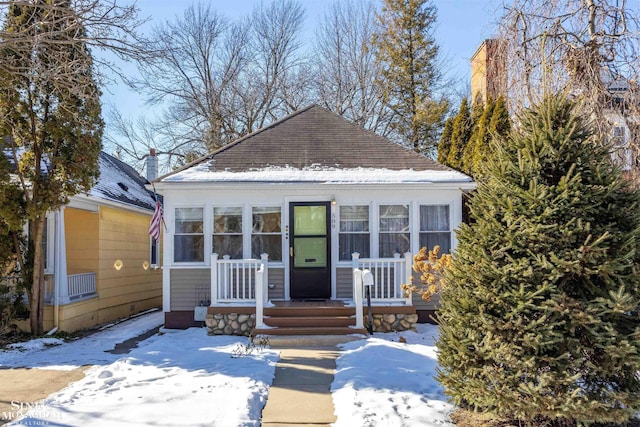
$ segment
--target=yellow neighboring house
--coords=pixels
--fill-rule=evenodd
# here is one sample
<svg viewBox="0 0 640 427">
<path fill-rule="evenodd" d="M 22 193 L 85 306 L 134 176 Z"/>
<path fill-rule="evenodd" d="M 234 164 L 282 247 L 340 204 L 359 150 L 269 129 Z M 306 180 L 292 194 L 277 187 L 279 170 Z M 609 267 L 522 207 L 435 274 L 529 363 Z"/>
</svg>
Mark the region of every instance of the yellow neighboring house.
<svg viewBox="0 0 640 427">
<path fill-rule="evenodd" d="M 99 155 L 100 175 L 98 182 L 88 193 L 73 196 L 69 204 L 47 217 L 45 238 L 46 258 L 45 322 L 44 326 L 46 331 L 56 328 L 61 331 L 71 332 L 109 322 L 153 308 L 160 307 L 162 303 L 162 274 L 160 268 L 160 251 L 158 245 L 150 238 L 148 231 L 155 204 L 153 196 L 144 186 L 149 182 L 128 165 L 103 152 Z M 158 163 L 154 156 L 147 164 L 147 170 L 155 171 Z"/>
</svg>

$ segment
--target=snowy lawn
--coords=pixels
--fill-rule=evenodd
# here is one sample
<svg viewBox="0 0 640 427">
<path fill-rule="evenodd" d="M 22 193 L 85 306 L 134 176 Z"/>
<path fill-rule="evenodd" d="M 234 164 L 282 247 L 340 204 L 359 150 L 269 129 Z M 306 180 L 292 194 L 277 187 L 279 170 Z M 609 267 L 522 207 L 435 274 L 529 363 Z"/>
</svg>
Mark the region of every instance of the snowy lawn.
<svg viewBox="0 0 640 427">
<path fill-rule="evenodd" d="M 36 340 L 21 346 L 22 350 L 0 351 L 0 367 L 28 367 L 44 369 L 71 369 L 86 365 L 95 365 L 86 371 L 86 377 L 51 395 L 14 425 L 32 425 L 41 424 L 75 426 L 195 426 L 204 425 L 227 426 L 257 426 L 273 379 L 278 352 L 274 350 L 255 351 L 247 357 L 231 358 L 233 351 L 247 342 L 246 337 L 207 337 L 205 329 L 196 328 L 153 336 L 142 342 L 127 355 L 107 353 L 118 343 L 152 329 L 162 323 L 162 313 L 156 312 L 117 325 L 88 337 L 67 343 L 50 339 Z M 447 415 L 453 410 L 433 377 L 437 363 L 433 341 L 437 328 L 430 325 L 419 325 L 418 332 L 378 334 L 371 338 L 342 345 L 332 390 L 337 419 L 336 426 L 452 426 Z M 401 335 L 407 343 L 398 342 Z"/>
<path fill-rule="evenodd" d="M 26 351 L 0 352 L 0 366 L 16 366 L 40 368 L 71 369 L 84 365 L 96 365 L 86 371 L 86 377 L 51 395 L 22 419 L 10 425 L 118 426 L 201 426 L 205 425 L 226 426 L 257 426 L 275 370 L 278 352 L 271 350 L 255 352 L 246 357 L 232 358 L 232 353 L 237 346 L 246 344 L 247 339 L 240 337 L 208 337 L 205 329 L 196 328 L 154 336 L 142 342 L 127 355 L 114 355 L 104 351 L 112 349 L 116 343 L 145 332 L 139 325 L 153 323 L 147 315 L 77 341 L 45 349 L 31 343 Z M 149 329 L 162 323 L 162 318 L 154 313 L 159 321 Z M 133 335 L 125 333 L 127 329 L 136 330 Z"/>
<path fill-rule="evenodd" d="M 366 340 L 352 342 L 341 346 L 342 353 L 338 359 L 335 377 L 331 388 L 337 421 L 336 426 L 453 426 L 448 416 L 454 409 L 453 405 L 448 403 L 441 387 L 434 378 L 437 361 L 434 339 L 438 331 L 436 326 L 419 324 L 417 332 L 387 333 L 375 333 L 373 337 Z M 406 343 L 400 343 L 400 335 L 405 339 Z"/>
</svg>

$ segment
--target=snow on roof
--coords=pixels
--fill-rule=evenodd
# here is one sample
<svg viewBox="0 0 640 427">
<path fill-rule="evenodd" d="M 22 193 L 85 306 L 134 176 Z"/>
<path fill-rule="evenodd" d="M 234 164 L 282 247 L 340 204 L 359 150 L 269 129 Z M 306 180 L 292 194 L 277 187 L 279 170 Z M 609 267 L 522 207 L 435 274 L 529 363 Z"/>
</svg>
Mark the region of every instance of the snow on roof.
<svg viewBox="0 0 640 427">
<path fill-rule="evenodd" d="M 455 170 L 393 170 L 381 168 L 348 168 L 344 169 L 315 166 L 307 167 L 302 169 L 290 167 L 269 167 L 237 172 L 229 171 L 211 171 L 210 162 L 205 162 L 164 178 L 161 182 L 292 182 L 343 183 L 433 183 L 473 182 L 470 177 Z"/>
<path fill-rule="evenodd" d="M 152 193 L 144 187 L 149 182 L 140 176 L 132 167 L 121 161 L 101 151 L 99 158 L 99 165 L 100 175 L 97 182 L 88 193 L 91 196 L 120 203 L 126 204 L 145 209 L 153 210 L 155 206 Z"/>
<path fill-rule="evenodd" d="M 139 208 L 152 210 L 155 208 L 155 204 L 152 193 L 144 187 L 149 182 L 142 177 L 129 165 L 104 152 L 100 152 L 98 160 L 100 175 L 96 183 L 87 194 L 94 197 L 102 199 L 134 206 Z M 1 152 L 9 161 L 11 166 L 14 167 L 13 151 L 9 149 L 5 149 Z M 48 170 L 47 162 L 43 159 L 41 163 L 41 169 L 45 174 Z M 27 151 L 23 148 L 19 147 L 16 152 L 19 159 Z M 12 172 L 11 179 L 16 179 Z"/>
</svg>

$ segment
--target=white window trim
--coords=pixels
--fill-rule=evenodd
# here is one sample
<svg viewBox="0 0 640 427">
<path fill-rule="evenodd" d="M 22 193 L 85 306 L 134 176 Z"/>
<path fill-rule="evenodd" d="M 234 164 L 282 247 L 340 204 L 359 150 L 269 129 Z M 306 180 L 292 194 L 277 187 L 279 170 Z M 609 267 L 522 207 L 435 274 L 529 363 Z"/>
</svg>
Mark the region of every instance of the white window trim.
<svg viewBox="0 0 640 427">
<path fill-rule="evenodd" d="M 284 214 L 284 208 L 282 204 L 272 203 L 262 203 L 260 204 L 254 204 L 246 205 L 246 214 L 248 218 L 246 222 L 248 225 L 248 233 L 243 233 L 244 237 L 242 242 L 247 241 L 246 247 L 247 249 L 247 257 L 250 259 L 253 247 L 251 246 L 253 233 L 253 207 L 280 207 L 280 225 L 281 229 L 280 234 L 282 260 L 276 261 L 272 261 L 270 258 L 268 259 L 269 267 L 279 268 L 284 267 L 285 251 L 285 237 Z M 288 253 L 288 246 L 286 250 Z M 275 236 L 275 233 L 271 234 Z"/>
<path fill-rule="evenodd" d="M 149 264 L 151 269 L 157 269 L 161 267 L 161 255 L 162 251 L 161 250 L 160 239 L 158 239 L 155 250 L 156 254 L 155 255 L 157 262 L 158 263 L 152 263 L 153 247 L 153 243 L 155 239 L 151 236 L 149 236 Z"/>
<path fill-rule="evenodd" d="M 166 234 L 170 236 L 171 240 L 171 266 L 201 266 L 210 264 L 210 253 L 207 257 L 207 247 L 211 248 L 211 237 L 207 238 L 207 218 L 208 214 L 206 205 L 196 205 L 187 204 L 183 205 L 173 205 L 170 212 L 171 216 L 170 221 L 170 228 Z M 203 222 L 204 244 L 204 261 L 184 261 L 186 262 L 175 261 L 175 210 L 183 208 L 199 208 L 203 209 Z"/>
<path fill-rule="evenodd" d="M 360 203 L 356 202 L 352 203 L 344 203 L 336 205 L 336 229 L 335 236 L 331 238 L 335 240 L 335 244 L 336 252 L 335 257 L 337 266 L 341 266 L 352 265 L 352 259 L 344 260 L 339 260 L 340 252 L 340 243 L 339 236 L 344 233 L 340 229 L 341 220 L 340 213 L 340 208 L 343 207 L 366 206 L 368 208 L 369 218 L 369 228 L 368 232 L 369 236 L 370 253 L 369 256 L 373 258 L 373 248 L 372 244 L 373 238 L 373 232 L 374 224 L 372 224 L 373 218 L 372 207 L 372 203 Z M 343 234 L 366 234 L 364 233 L 352 233 L 346 232 Z M 363 258 L 365 257 L 361 254 L 360 254 Z"/>
<path fill-rule="evenodd" d="M 416 254 L 421 249 L 420 242 L 420 234 L 423 232 L 427 233 L 429 231 L 422 231 L 420 224 L 420 206 L 449 206 L 449 230 L 450 236 L 449 241 L 451 250 L 455 249 L 454 248 L 455 240 L 454 232 L 454 228 L 452 227 L 454 215 L 454 211 L 455 207 L 451 201 L 445 201 L 441 202 L 433 201 L 427 202 L 417 202 L 415 211 L 415 220 L 417 236 L 415 240 L 415 249 L 412 244 L 412 253 Z M 427 248 L 428 251 L 434 248 Z M 412 243 L 414 242 L 412 239 Z"/>
<path fill-rule="evenodd" d="M 247 244 L 246 240 L 247 222 L 247 205 L 243 203 L 241 204 L 236 203 L 224 204 L 211 203 L 209 205 L 209 216 L 210 214 L 209 225 L 210 229 L 209 234 L 210 243 L 209 241 L 208 252 L 205 248 L 205 257 L 210 258 L 213 253 L 214 219 L 214 208 L 240 208 L 241 212 L 242 228 L 241 227 L 242 239 L 242 259 L 246 259 L 250 257 L 250 252 L 248 257 L 247 254 Z M 237 233 L 218 233 L 218 235 L 226 235 L 237 236 Z M 218 254 L 221 259 L 224 254 Z"/>
<path fill-rule="evenodd" d="M 415 252 L 414 248 L 417 236 L 414 224 L 416 224 L 415 216 L 420 214 L 418 213 L 414 201 L 406 201 L 378 202 L 374 204 L 373 213 L 375 216 L 375 233 L 372 237 L 371 258 L 380 258 L 379 247 L 380 225 L 380 206 L 399 205 L 408 205 L 409 235 L 410 242 L 409 249 L 411 252 Z"/>
</svg>

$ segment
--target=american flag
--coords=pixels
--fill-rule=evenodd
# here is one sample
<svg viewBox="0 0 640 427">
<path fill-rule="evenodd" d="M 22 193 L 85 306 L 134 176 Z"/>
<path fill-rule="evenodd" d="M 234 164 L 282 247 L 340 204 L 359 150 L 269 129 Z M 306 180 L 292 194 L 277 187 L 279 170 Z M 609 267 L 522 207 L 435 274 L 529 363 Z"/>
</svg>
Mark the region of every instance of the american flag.
<svg viewBox="0 0 640 427">
<path fill-rule="evenodd" d="M 151 220 L 149 230 L 149 234 L 156 240 L 158 240 L 160 236 L 163 212 L 161 204 L 156 195 L 155 209 Z"/>
</svg>

